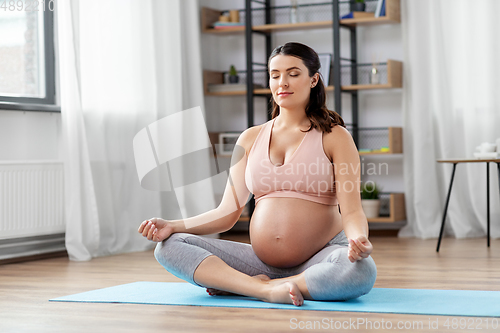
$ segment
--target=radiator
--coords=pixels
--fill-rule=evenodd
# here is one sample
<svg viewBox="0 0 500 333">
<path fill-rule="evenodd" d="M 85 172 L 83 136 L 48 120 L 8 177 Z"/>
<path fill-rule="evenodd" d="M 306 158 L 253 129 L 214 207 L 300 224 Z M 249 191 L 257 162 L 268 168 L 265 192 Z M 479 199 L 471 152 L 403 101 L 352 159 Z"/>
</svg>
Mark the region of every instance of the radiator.
<svg viewBox="0 0 500 333">
<path fill-rule="evenodd" d="M 64 198 L 63 165 L 62 161 L 0 161 L 0 259 L 39 254 L 48 252 L 64 250 L 64 234 L 65 229 L 64 216 Z"/>
</svg>

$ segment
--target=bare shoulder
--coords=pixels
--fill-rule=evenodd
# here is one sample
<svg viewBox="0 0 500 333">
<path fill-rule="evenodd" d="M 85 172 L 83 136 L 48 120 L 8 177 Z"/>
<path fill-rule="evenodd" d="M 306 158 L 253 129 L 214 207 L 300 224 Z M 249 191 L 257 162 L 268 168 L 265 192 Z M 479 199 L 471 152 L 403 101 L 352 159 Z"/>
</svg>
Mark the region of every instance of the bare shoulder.
<svg viewBox="0 0 500 333">
<path fill-rule="evenodd" d="M 260 125 L 253 126 L 243 131 L 238 138 L 236 144 L 244 148 L 246 152 L 247 157 L 260 131 L 265 124 L 262 124 Z"/>
<path fill-rule="evenodd" d="M 345 127 L 337 125 L 332 128 L 330 133 L 323 133 L 323 140 L 325 152 L 331 161 L 335 161 L 335 156 L 339 157 L 342 153 L 355 151 L 357 155 L 357 149 L 354 142 L 353 138 L 349 131 Z"/>
<path fill-rule="evenodd" d="M 339 125 L 337 125 L 332 128 L 330 133 L 325 133 L 324 137 L 326 141 L 327 141 L 332 144 L 339 144 L 346 143 L 346 141 L 352 141 L 352 136 L 348 130 L 344 127 Z"/>
</svg>

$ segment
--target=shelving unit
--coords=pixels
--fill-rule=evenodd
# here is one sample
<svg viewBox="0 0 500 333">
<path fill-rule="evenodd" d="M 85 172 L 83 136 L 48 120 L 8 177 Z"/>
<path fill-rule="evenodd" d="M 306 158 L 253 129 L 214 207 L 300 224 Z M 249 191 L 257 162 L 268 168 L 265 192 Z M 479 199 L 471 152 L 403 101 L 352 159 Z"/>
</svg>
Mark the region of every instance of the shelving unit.
<svg viewBox="0 0 500 333">
<path fill-rule="evenodd" d="M 271 23 L 271 0 L 245 0 L 245 9 L 239 10 L 245 14 L 245 26 L 235 27 L 215 30 L 212 26 L 224 11 L 203 7 L 201 13 L 201 25 L 202 33 L 224 36 L 226 35 L 245 34 L 246 46 L 246 90 L 222 92 L 208 92 L 208 84 L 223 84 L 225 72 L 208 70 L 203 72 L 205 96 L 246 96 L 247 104 L 247 127 L 254 127 L 254 110 L 253 101 L 254 97 L 262 97 L 269 99 L 271 92 L 269 88 L 254 89 L 254 66 L 260 66 L 264 65 L 253 62 L 252 38 L 255 33 L 265 38 L 267 60 L 273 48 L 271 44 L 271 34 L 286 31 L 295 31 L 311 29 L 333 29 L 333 75 L 330 86 L 326 87 L 326 92 L 333 92 L 335 101 L 334 110 L 341 115 L 342 94 L 350 94 L 353 118 L 351 133 L 359 149 L 360 136 L 366 129 L 358 128 L 358 92 L 364 90 L 402 88 L 402 62 L 390 59 L 381 65 L 386 67 L 386 80 L 377 84 L 368 84 L 359 78 L 361 69 L 368 64 L 361 64 L 357 62 L 356 36 L 356 27 L 363 26 L 400 23 L 400 0 L 386 0 L 386 17 L 368 17 L 348 19 L 339 19 L 341 13 L 340 6 L 353 6 L 347 1 L 331 0 L 331 20 L 325 20 L 313 22 L 287 23 Z M 387 127 L 385 136 L 389 150 L 385 151 L 360 152 L 360 155 L 402 154 L 402 127 Z M 389 217 L 382 217 L 375 219 L 370 219 L 369 222 L 395 222 L 405 219 L 404 200 L 404 193 L 392 193 L 390 197 L 391 213 Z M 351 59 L 340 59 L 340 29 L 348 29 L 351 34 L 350 42 L 351 46 Z M 255 10 L 265 10 L 264 24 L 252 25 L 252 18 Z M 348 67 L 350 80 L 347 84 L 342 84 L 341 78 L 342 70 Z M 249 211 L 251 217 L 255 203 L 253 198 L 249 203 Z M 248 221 L 250 217 L 242 217 L 239 221 Z M 252 7 L 253 2 L 263 7 L 257 8 Z M 341 61 L 347 62 L 349 65 L 342 65 Z M 266 72 L 266 83 L 270 80 Z M 329 3 L 308 5 L 324 5 Z M 267 112 L 268 120 L 271 112 Z"/>
<path fill-rule="evenodd" d="M 386 16 L 374 18 L 374 17 L 343 19 L 339 20 L 340 25 L 351 27 L 382 24 L 395 24 L 400 23 L 400 5 L 399 0 L 386 0 Z M 333 20 L 328 20 L 324 21 L 308 22 L 291 23 L 256 25 L 252 27 L 252 30 L 271 33 L 272 32 L 327 28 L 331 28 L 333 24 Z M 217 21 L 222 11 L 205 7 L 202 7 L 201 24 L 203 34 L 204 33 L 221 34 L 239 34 L 245 32 L 245 26 L 231 28 L 219 29 L 212 28 L 212 24 Z"/>
</svg>

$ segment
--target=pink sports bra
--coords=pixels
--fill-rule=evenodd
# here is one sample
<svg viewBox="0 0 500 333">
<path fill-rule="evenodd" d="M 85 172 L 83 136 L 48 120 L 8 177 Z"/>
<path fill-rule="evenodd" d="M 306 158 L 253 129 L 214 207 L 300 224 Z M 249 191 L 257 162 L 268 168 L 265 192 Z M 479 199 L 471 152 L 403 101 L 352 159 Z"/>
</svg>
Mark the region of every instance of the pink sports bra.
<svg viewBox="0 0 500 333">
<path fill-rule="evenodd" d="M 263 125 L 249 153 L 245 174 L 245 182 L 249 190 L 254 194 L 256 204 L 263 198 L 278 197 L 288 197 L 304 199 L 327 205 L 338 205 L 335 187 L 333 165 L 325 154 L 323 149 L 322 132 L 315 128 L 306 133 L 302 141 L 288 161 L 280 166 L 273 165 L 269 157 L 269 149 L 272 130 L 276 117 Z"/>
</svg>

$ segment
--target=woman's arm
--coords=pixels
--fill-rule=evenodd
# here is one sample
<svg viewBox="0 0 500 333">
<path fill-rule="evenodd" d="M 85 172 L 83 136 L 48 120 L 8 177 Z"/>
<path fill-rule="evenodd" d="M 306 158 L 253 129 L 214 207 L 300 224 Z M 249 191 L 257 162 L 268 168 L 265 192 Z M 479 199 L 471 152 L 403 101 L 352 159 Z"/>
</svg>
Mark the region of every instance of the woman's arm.
<svg viewBox="0 0 500 333">
<path fill-rule="evenodd" d="M 349 246 L 355 250 L 352 254 L 353 259 L 359 260 L 368 256 L 371 252 L 372 248 L 371 244 L 368 240 L 368 222 L 361 205 L 360 186 L 360 163 L 359 154 L 351 134 L 343 126 L 335 126 L 327 137 L 329 141 L 328 146 L 334 163 L 335 183 L 337 197 L 341 210 L 343 228 L 347 238 L 354 241 Z"/>
<path fill-rule="evenodd" d="M 150 240 L 159 241 L 163 240 L 161 229 L 166 228 L 169 230 L 165 232 L 167 238 L 172 233 L 183 232 L 201 235 L 224 232 L 232 228 L 237 221 L 250 197 L 250 192 L 247 187 L 245 181 L 245 173 L 247 162 L 246 148 L 251 137 L 246 129 L 239 137 L 232 154 L 231 165 L 229 170 L 225 189 L 222 200 L 218 207 L 209 211 L 189 218 L 176 220 L 164 220 L 160 218 L 154 218 L 145 221 L 140 226 L 138 231 Z"/>
</svg>

